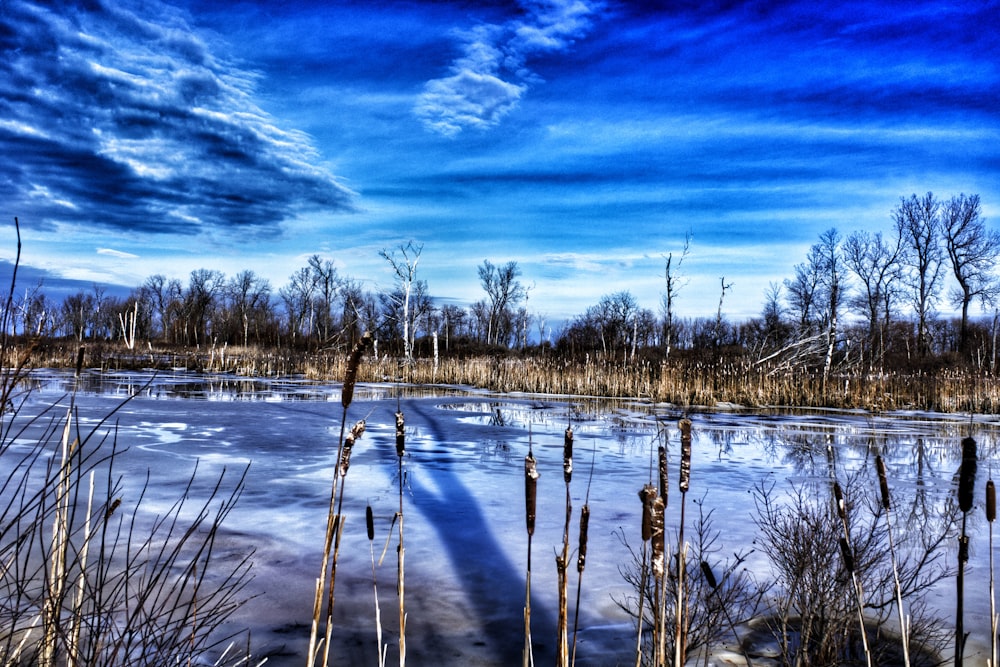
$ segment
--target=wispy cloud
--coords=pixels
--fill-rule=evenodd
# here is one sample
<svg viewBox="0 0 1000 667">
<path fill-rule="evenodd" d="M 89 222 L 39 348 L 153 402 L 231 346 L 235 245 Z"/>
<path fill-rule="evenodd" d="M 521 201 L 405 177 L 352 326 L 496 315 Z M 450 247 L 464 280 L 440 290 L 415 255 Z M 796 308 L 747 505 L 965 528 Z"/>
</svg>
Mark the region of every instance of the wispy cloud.
<svg viewBox="0 0 1000 667">
<path fill-rule="evenodd" d="M 415 113 L 428 129 L 452 137 L 467 128 L 486 128 L 495 125 L 516 106 L 529 87 L 538 78 L 526 67 L 527 59 L 536 54 L 562 51 L 589 30 L 592 15 L 599 9 L 598 5 L 587 0 L 524 0 L 522 4 L 523 16 L 498 24 L 484 24 L 456 33 L 462 45 L 461 55 L 451 64 L 448 76 L 428 81 L 415 106 Z"/>
<path fill-rule="evenodd" d="M 219 52 L 221 47 L 194 31 L 181 11 L 151 0 L 132 10 L 130 3 L 58 3 L 53 5 L 11 0 L 0 15 L 0 47 L 5 55 L 0 66 L 0 152 L 8 156 L 0 191 L 7 205 L 37 226 L 72 223 L 140 231 L 192 232 L 231 227 L 264 234 L 275 233 L 282 222 L 307 209 L 350 210 L 354 195 L 325 170 L 309 136 L 285 128 L 254 101 L 259 78 Z"/>
<path fill-rule="evenodd" d="M 130 253 L 107 248 L 97 248 L 97 254 L 102 255 L 109 256 L 120 259 L 136 259 L 140 256 Z"/>
</svg>

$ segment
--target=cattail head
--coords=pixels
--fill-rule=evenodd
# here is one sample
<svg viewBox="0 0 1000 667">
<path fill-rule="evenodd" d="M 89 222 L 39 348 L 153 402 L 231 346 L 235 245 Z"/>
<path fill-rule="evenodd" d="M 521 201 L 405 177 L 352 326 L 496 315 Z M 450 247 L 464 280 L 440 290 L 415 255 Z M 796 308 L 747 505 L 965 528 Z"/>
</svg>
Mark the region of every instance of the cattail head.
<svg viewBox="0 0 1000 667">
<path fill-rule="evenodd" d="M 665 509 L 663 501 L 659 496 L 655 496 L 652 503 L 651 520 L 652 525 L 651 546 L 652 552 L 651 559 L 653 572 L 656 577 L 661 578 L 665 575 L 665 528 L 664 521 Z"/>
<path fill-rule="evenodd" d="M 692 423 L 690 419 L 685 418 L 680 420 L 679 425 L 681 433 L 681 458 L 680 467 L 679 486 L 681 493 L 686 493 L 689 487 L 690 477 L 692 447 L 691 438 L 691 429 Z"/>
<path fill-rule="evenodd" d="M 81 376 L 83 363 L 85 354 L 85 346 L 80 345 L 78 349 L 75 370 L 75 376 L 77 379 Z"/>
<path fill-rule="evenodd" d="M 996 517 L 996 501 L 995 486 L 993 480 L 991 479 L 987 481 L 986 488 L 986 517 L 989 522 L 993 522 Z"/>
<path fill-rule="evenodd" d="M 354 388 L 356 382 L 358 369 L 365 349 L 372 339 L 370 332 L 365 332 L 355 345 L 350 354 L 343 384 L 342 393 L 342 405 L 344 409 L 348 408 L 353 399 Z"/>
<path fill-rule="evenodd" d="M 967 512 L 971 511 L 973 504 L 974 485 L 977 467 L 976 441 L 970 437 L 966 437 L 962 442 L 962 461 L 959 476 L 959 487 L 958 494 L 959 506 L 962 512 Z"/>
<path fill-rule="evenodd" d="M 114 513 L 120 506 L 122 502 L 121 498 L 115 498 L 111 504 L 107 507 L 105 515 L 105 521 L 109 520 Z"/>
<path fill-rule="evenodd" d="M 564 455 L 563 459 L 564 477 L 565 482 L 569 484 L 571 480 L 573 469 L 573 434 L 572 427 L 568 425 L 564 435 Z"/>
<path fill-rule="evenodd" d="M 839 517 L 843 520 L 846 520 L 846 505 L 844 495 L 841 487 L 838 482 L 834 481 L 833 486 L 833 490 L 837 512 Z"/>
<path fill-rule="evenodd" d="M 711 589 L 715 590 L 718 586 L 717 581 L 712 571 L 711 567 L 707 561 L 701 561 L 700 566 L 706 581 Z"/>
<path fill-rule="evenodd" d="M 879 481 L 882 504 L 883 508 L 888 511 L 891 505 L 890 500 L 890 494 L 887 479 L 886 467 L 884 461 L 880 455 L 876 455 L 876 465 Z"/>
<path fill-rule="evenodd" d="M 855 566 L 854 556 L 853 555 L 848 541 L 846 537 L 842 537 L 840 540 L 840 548 L 845 567 L 848 573 L 853 573 Z"/>
<path fill-rule="evenodd" d="M 646 542 L 650 540 L 652 535 L 652 523 L 653 499 L 656 495 L 656 490 L 654 486 L 650 484 L 646 484 L 639 492 L 639 497 L 643 505 L 641 530 L 642 540 Z"/>
<path fill-rule="evenodd" d="M 669 485 L 668 478 L 666 446 L 660 445 L 658 448 L 658 467 L 660 491 L 660 497 L 663 499 L 665 507 L 668 503 L 668 489 Z"/>
<path fill-rule="evenodd" d="M 395 412 L 396 432 L 396 448 L 397 456 L 401 458 L 404 454 L 405 450 L 405 432 L 404 425 L 405 425 L 403 412 Z"/>
<path fill-rule="evenodd" d="M 366 521 L 367 533 L 369 541 L 374 541 L 374 526 L 373 511 L 371 506 L 367 504 L 366 509 Z"/>
<path fill-rule="evenodd" d="M 526 523 L 527 531 L 529 536 L 533 535 L 535 527 L 537 482 L 539 475 L 535 458 L 531 451 L 525 458 L 525 489 L 526 511 Z"/>
<path fill-rule="evenodd" d="M 577 568 L 579 574 L 584 571 L 586 558 L 588 535 L 588 529 L 590 513 L 589 504 L 584 504 L 581 509 L 579 532 Z"/>
<path fill-rule="evenodd" d="M 352 428 L 350 432 L 345 438 L 340 463 L 340 473 L 342 477 L 347 474 L 350 463 L 350 458 L 352 450 L 356 440 L 361 437 L 366 428 L 366 424 L 365 420 L 359 420 Z"/>
</svg>

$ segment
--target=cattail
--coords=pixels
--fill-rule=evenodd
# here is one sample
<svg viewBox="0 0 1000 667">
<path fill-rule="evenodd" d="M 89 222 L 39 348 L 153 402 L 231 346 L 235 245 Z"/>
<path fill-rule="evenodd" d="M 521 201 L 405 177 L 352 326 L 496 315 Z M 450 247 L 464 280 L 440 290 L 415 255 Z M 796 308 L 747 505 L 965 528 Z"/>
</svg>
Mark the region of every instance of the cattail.
<svg viewBox="0 0 1000 667">
<path fill-rule="evenodd" d="M 960 469 L 958 498 L 961 511 L 965 513 L 971 511 L 973 504 L 974 485 L 977 468 L 976 443 L 972 437 L 966 437 L 962 442 L 962 461 Z"/>
<path fill-rule="evenodd" d="M 986 517 L 989 522 L 993 522 L 996 517 L 996 501 L 995 486 L 993 480 L 991 479 L 987 481 L 986 488 Z"/>
<path fill-rule="evenodd" d="M 77 379 L 81 376 L 83 363 L 85 354 L 85 346 L 81 345 L 78 349 L 75 370 L 75 376 Z"/>
<path fill-rule="evenodd" d="M 586 558 L 588 535 L 588 529 L 590 513 L 589 504 L 583 504 L 581 511 L 579 530 L 577 569 L 580 574 L 584 571 Z"/>
<path fill-rule="evenodd" d="M 656 496 L 652 503 L 651 519 L 652 535 L 651 533 L 652 556 L 652 566 L 654 575 L 658 578 L 664 576 L 664 562 L 665 540 L 664 520 L 665 508 L 662 498 Z"/>
<path fill-rule="evenodd" d="M 402 412 L 395 412 L 396 430 L 396 448 L 397 456 L 401 458 L 404 454 L 405 450 L 405 445 L 404 416 Z"/>
<path fill-rule="evenodd" d="M 645 543 L 650 540 L 652 535 L 652 513 L 653 509 L 652 504 L 653 499 L 656 495 L 656 489 L 651 484 L 647 484 L 639 491 L 639 497 L 643 504 L 642 521 L 642 539 Z"/>
<path fill-rule="evenodd" d="M 692 423 L 690 419 L 685 418 L 680 420 L 679 425 L 681 432 L 681 456 L 679 486 L 681 493 L 686 493 L 689 487 L 690 477 L 692 445 L 691 440 L 691 429 Z"/>
<path fill-rule="evenodd" d="M 880 455 L 876 455 L 876 465 L 879 481 L 882 503 L 883 508 L 888 511 L 891 505 L 890 500 L 890 494 L 887 479 L 886 467 L 885 466 L 884 461 Z"/>
<path fill-rule="evenodd" d="M 109 520 L 114 513 L 120 506 L 122 502 L 121 498 L 116 498 L 108 507 L 106 511 L 105 517 L 105 521 Z"/>
<path fill-rule="evenodd" d="M 846 505 L 842 489 L 838 482 L 835 481 L 833 485 L 833 490 L 835 498 L 835 502 L 839 518 L 846 521 Z"/>
<path fill-rule="evenodd" d="M 711 589 L 717 589 L 718 584 L 710 565 L 707 561 L 701 561 L 700 566 L 706 581 Z"/>
<path fill-rule="evenodd" d="M 573 458 L 573 434 L 572 427 L 568 425 L 564 435 L 564 479 L 567 484 L 570 483 L 573 470 L 572 456 Z"/>
<path fill-rule="evenodd" d="M 851 551 L 850 545 L 846 537 L 842 537 L 840 540 L 840 548 L 845 567 L 849 573 L 853 573 L 855 565 L 854 561 L 854 557 Z"/>
<path fill-rule="evenodd" d="M 342 405 L 344 409 L 347 409 L 352 401 L 359 365 L 366 347 L 371 340 L 371 336 L 370 332 L 365 332 L 355 345 L 350 355 L 342 389 Z"/>
<path fill-rule="evenodd" d="M 374 526 L 373 511 L 371 506 L 367 504 L 366 509 L 366 521 L 367 533 L 369 541 L 373 541 L 375 533 L 374 530 Z"/>
<path fill-rule="evenodd" d="M 660 497 L 663 499 L 665 507 L 668 503 L 668 477 L 666 448 L 661 444 L 658 448 L 658 467 L 660 490 Z"/>
<path fill-rule="evenodd" d="M 535 457 L 530 452 L 525 458 L 525 488 L 526 510 L 526 523 L 528 535 L 532 536 L 535 528 L 537 479 L 539 478 Z"/>
<path fill-rule="evenodd" d="M 357 422 L 352 428 L 349 434 L 345 437 L 340 464 L 340 472 L 342 477 L 347 474 L 350 463 L 350 458 L 353 447 L 357 438 L 361 437 L 365 430 L 366 426 L 366 422 L 362 419 Z"/>
</svg>

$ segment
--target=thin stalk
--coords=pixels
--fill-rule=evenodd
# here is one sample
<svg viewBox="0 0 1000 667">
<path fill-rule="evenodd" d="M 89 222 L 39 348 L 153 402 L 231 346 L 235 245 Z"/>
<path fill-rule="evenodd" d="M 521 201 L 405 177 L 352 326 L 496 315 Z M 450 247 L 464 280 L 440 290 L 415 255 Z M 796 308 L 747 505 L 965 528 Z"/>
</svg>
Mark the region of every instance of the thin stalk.
<svg viewBox="0 0 1000 667">
<path fill-rule="evenodd" d="M 87 562 L 91 537 L 91 522 L 95 484 L 95 477 L 96 471 L 91 470 L 89 476 L 89 485 L 86 517 L 83 536 L 84 541 L 81 547 L 76 599 L 72 616 L 72 629 L 70 634 L 69 655 L 70 664 L 79 664 L 79 659 L 81 626 L 83 617 L 83 607 L 85 599 Z"/>
<path fill-rule="evenodd" d="M 974 484 L 977 466 L 976 442 L 972 437 L 967 437 L 962 440 L 962 462 L 960 467 L 958 496 L 959 507 L 962 512 L 962 528 L 959 540 L 957 588 L 955 654 L 954 667 L 962 667 L 965 641 L 964 624 L 964 568 L 969 556 L 969 539 L 966 532 L 966 524 L 967 516 L 973 505 Z"/>
<path fill-rule="evenodd" d="M 589 506 L 589 493 L 593 475 L 596 456 L 596 446 L 592 453 L 592 460 L 590 474 L 587 485 L 584 504 L 581 511 L 579 530 L 577 568 L 578 574 L 573 630 L 573 637 L 571 655 L 571 665 L 575 665 L 582 583 L 582 578 L 585 567 L 587 548 L 590 511 Z"/>
<path fill-rule="evenodd" d="M 715 593 L 717 599 L 721 610 L 724 615 L 746 661 L 748 667 L 752 667 L 752 662 L 749 653 L 744 646 L 735 624 L 722 597 L 718 590 L 718 584 L 710 565 L 707 561 L 701 561 L 700 566 L 704 577 L 709 587 L 710 592 Z M 706 652 L 705 660 L 708 661 L 708 652 Z"/>
<path fill-rule="evenodd" d="M 997 626 L 998 622 L 995 603 L 994 570 L 993 545 L 993 523 L 996 517 L 996 499 L 995 486 L 991 477 L 986 483 L 986 517 L 989 524 L 989 535 L 990 605 L 991 631 L 991 667 L 997 667 Z"/>
<path fill-rule="evenodd" d="M 368 537 L 370 545 L 370 552 L 374 598 L 378 662 L 379 667 L 385 667 L 385 661 L 386 653 L 383 648 L 381 615 L 377 587 L 376 569 L 374 553 L 374 521 L 372 508 L 369 504 L 366 508 L 366 525 Z"/>
<path fill-rule="evenodd" d="M 323 593 L 326 588 L 326 580 L 335 541 L 343 524 L 342 519 L 336 511 L 340 476 L 335 468 L 332 481 L 320 576 L 316 579 L 313 613 L 307 657 L 307 666 L 314 665 L 322 643 L 318 638 L 319 625 L 323 607 Z M 342 406 L 341 423 L 336 460 L 338 466 L 342 458 L 345 440 L 348 407 L 352 403 L 358 368 L 365 349 L 371 340 L 370 332 L 366 332 L 352 350 L 348 363 L 343 384 L 341 400 Z M 332 619 L 332 609 L 328 609 L 326 638 L 330 636 L 330 623 Z M 323 664 L 328 664 L 329 644 L 327 639 L 324 655 Z M 330 597 L 332 602 L 333 584 L 330 588 Z"/>
<path fill-rule="evenodd" d="M 536 461 L 532 451 L 529 436 L 529 452 L 525 459 L 525 506 L 526 526 L 528 538 L 527 553 L 526 591 L 524 613 L 524 632 L 523 667 L 533 667 L 533 651 L 531 635 L 531 570 L 532 540 L 535 527 L 538 471 Z"/>
<path fill-rule="evenodd" d="M 872 663 L 867 637 L 864 615 L 863 591 L 855 569 L 855 562 L 848 524 L 845 499 L 841 487 L 835 480 L 833 486 L 837 511 L 842 523 L 844 536 L 840 541 L 840 548 L 844 564 L 851 577 L 857 608 L 861 639 L 867 666 L 871 667 Z"/>
<path fill-rule="evenodd" d="M 572 475 L 572 465 L 573 433 L 570 425 L 566 430 L 564 436 L 564 454 L 563 458 L 564 468 L 565 494 L 565 518 L 562 553 L 556 557 L 558 581 L 559 608 L 557 626 L 558 643 L 557 652 L 557 664 L 562 667 L 566 667 L 569 663 L 568 624 L 568 582 L 569 534 L 572 510 L 570 486 Z"/>
<path fill-rule="evenodd" d="M 891 499 L 888 486 L 886 468 L 882 458 L 879 454 L 876 458 L 876 466 L 879 479 L 882 505 L 886 513 L 886 522 L 890 553 L 890 558 L 893 574 L 900 628 L 901 640 L 904 658 L 904 667 L 910 667 L 909 646 L 909 631 L 908 624 L 903 603 L 901 586 L 899 578 L 891 520 Z"/>
<path fill-rule="evenodd" d="M 649 544 L 652 534 L 652 503 L 657 491 L 652 484 L 647 484 L 639 491 L 639 497 L 642 503 L 641 537 L 643 541 L 641 559 L 641 569 L 638 608 L 638 619 L 636 657 L 636 667 L 640 667 L 642 662 L 642 642 L 644 618 L 643 610 L 646 593 L 646 586 L 649 573 Z M 656 610 L 654 606 L 654 629 L 656 621 Z"/>
<path fill-rule="evenodd" d="M 399 661 L 400 667 L 405 665 L 406 652 L 405 631 L 406 627 L 404 561 L 405 556 L 404 537 L 403 489 L 404 485 L 403 472 L 403 457 L 405 453 L 405 422 L 403 413 L 398 408 L 395 415 L 396 425 L 396 445 L 398 464 L 398 535 L 399 539 L 398 550 L 397 583 L 399 618 Z"/>
<path fill-rule="evenodd" d="M 686 494 L 689 488 L 692 452 L 691 419 L 684 418 L 679 421 L 679 427 L 681 434 L 681 455 L 679 479 L 679 488 L 681 492 L 681 507 L 678 543 L 677 564 L 677 594 L 675 620 L 675 646 L 674 665 L 678 666 L 682 665 L 686 651 L 686 634 L 683 620 L 684 614 L 684 599 L 686 580 L 686 548 L 684 537 Z"/>
</svg>

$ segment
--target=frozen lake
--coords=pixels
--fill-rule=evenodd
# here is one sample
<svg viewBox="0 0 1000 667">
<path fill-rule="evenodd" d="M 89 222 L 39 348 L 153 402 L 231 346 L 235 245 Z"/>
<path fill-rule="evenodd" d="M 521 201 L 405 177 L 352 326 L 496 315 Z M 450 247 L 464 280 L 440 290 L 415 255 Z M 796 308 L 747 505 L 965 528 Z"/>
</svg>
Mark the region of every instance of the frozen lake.
<svg viewBox="0 0 1000 667">
<path fill-rule="evenodd" d="M 966 569 L 966 631 L 972 633 L 966 664 L 984 664 L 981 645 L 989 641 L 987 523 L 982 516 L 982 499 L 1000 428 L 996 417 L 895 413 L 874 417 L 864 413 L 817 411 L 689 411 L 641 402 L 494 394 L 454 387 L 401 387 L 387 385 L 359 385 L 346 421 L 367 420 L 367 430 L 354 449 L 345 489 L 345 529 L 338 566 L 332 652 L 333 664 L 376 664 L 375 614 L 365 508 L 370 503 L 376 518 L 376 559 L 384 546 L 399 502 L 394 413 L 399 405 L 406 419 L 407 453 L 403 463 L 406 564 L 407 660 L 412 665 L 512 665 L 521 663 L 527 542 L 524 513 L 524 457 L 532 446 L 539 465 L 537 525 L 532 548 L 532 628 L 538 665 L 554 662 L 557 591 L 554 554 L 562 548 L 565 490 L 562 468 L 563 432 L 570 423 L 575 433 L 571 545 L 575 549 L 579 511 L 589 493 L 590 537 L 582 590 L 577 662 L 580 666 L 634 662 L 634 624 L 615 602 L 632 594 L 618 569 L 630 559 L 619 533 L 638 546 L 641 509 L 638 492 L 649 480 L 656 449 L 666 438 L 670 459 L 671 500 L 667 512 L 668 542 L 679 521 L 677 420 L 686 414 L 693 420 L 694 450 L 686 514 L 689 534 L 700 502 L 720 532 L 721 560 L 738 550 L 751 551 L 757 537 L 752 490 L 772 481 L 780 492 L 795 482 L 829 478 L 831 451 L 841 479 L 882 453 L 887 463 L 899 521 L 922 526 L 954 492 L 962 436 L 972 434 L 980 447 L 975 510 L 969 516 L 973 555 Z M 340 386 L 295 379 L 249 379 L 178 372 L 157 374 L 86 372 L 77 401 L 83 426 L 92 425 L 133 394 L 114 416 L 120 445 L 129 448 L 117 463 L 133 493 L 151 471 L 151 491 L 143 506 L 154 511 L 172 504 L 198 462 L 198 478 L 208 488 L 224 468 L 236 474 L 250 464 L 244 497 L 224 525 L 227 546 L 238 552 L 255 548 L 253 598 L 236 616 L 236 624 L 250 629 L 255 655 L 269 657 L 268 665 L 304 665 L 341 419 Z M 376 575 L 390 665 L 396 661 L 395 536 Z M 24 415 L 68 398 L 72 374 L 38 370 Z M 945 617 L 954 616 L 952 582 L 933 597 Z M 570 626 L 576 587 L 575 555 L 570 568 Z M 755 553 L 746 563 L 766 577 L 768 564 Z"/>
</svg>

